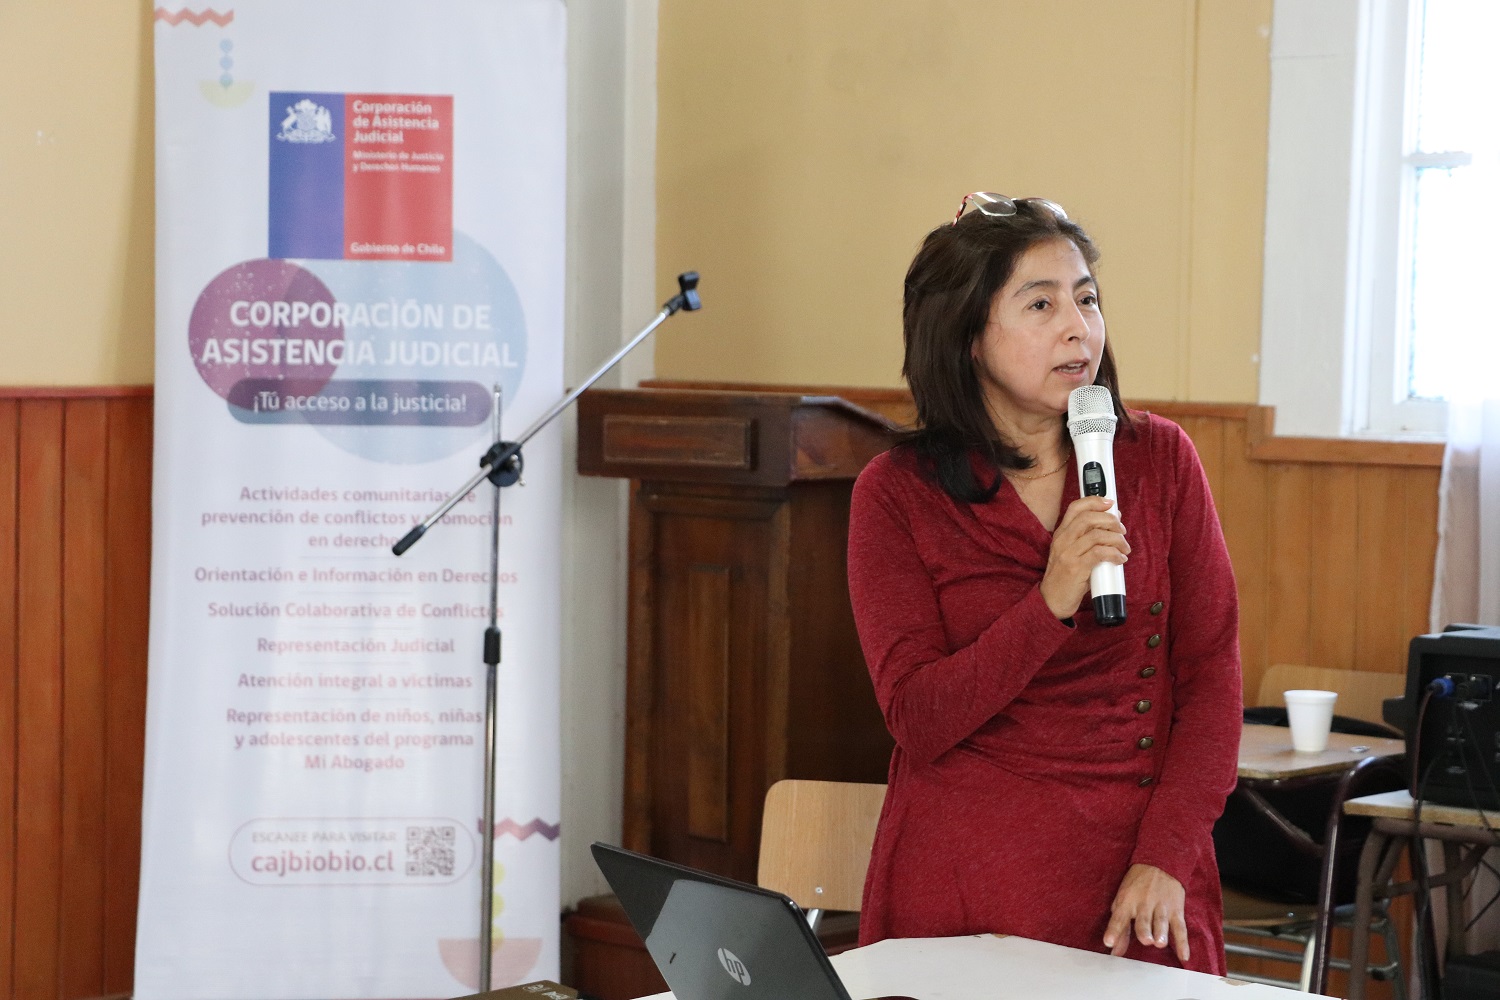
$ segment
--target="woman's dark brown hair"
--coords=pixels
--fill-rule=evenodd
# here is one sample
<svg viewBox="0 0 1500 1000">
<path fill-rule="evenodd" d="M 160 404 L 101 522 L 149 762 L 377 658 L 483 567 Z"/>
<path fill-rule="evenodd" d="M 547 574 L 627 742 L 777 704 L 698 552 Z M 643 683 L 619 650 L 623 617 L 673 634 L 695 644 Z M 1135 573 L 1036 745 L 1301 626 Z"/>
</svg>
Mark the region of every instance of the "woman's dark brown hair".
<svg viewBox="0 0 1500 1000">
<path fill-rule="evenodd" d="M 1029 469 L 1035 460 L 999 437 L 988 413 L 970 347 L 986 328 L 992 300 L 1009 279 L 1020 257 L 1034 245 L 1058 239 L 1070 240 L 1079 250 L 1092 273 L 1100 254 L 1083 228 L 1034 202 L 1022 200 L 1014 216 L 994 218 L 975 211 L 928 234 L 908 270 L 905 281 L 903 318 L 904 352 L 903 372 L 917 408 L 918 426 L 904 438 L 949 497 L 964 503 L 989 501 L 999 488 L 1003 468 Z M 1107 340 L 1094 384 L 1109 388 L 1122 431 L 1130 426 L 1118 389 L 1116 363 Z M 981 483 L 970 460 L 974 454 L 991 474 Z"/>
</svg>

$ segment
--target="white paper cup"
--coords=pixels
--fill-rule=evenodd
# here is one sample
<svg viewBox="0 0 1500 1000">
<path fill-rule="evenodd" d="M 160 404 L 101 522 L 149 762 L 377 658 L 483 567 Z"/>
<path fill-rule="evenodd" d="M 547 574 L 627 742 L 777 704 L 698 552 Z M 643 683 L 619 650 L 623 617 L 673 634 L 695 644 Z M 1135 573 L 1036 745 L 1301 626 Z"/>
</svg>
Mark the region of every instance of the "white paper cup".
<svg viewBox="0 0 1500 1000">
<path fill-rule="evenodd" d="M 1337 692 L 1317 690 L 1289 690 L 1284 693 L 1294 751 L 1300 752 L 1321 752 L 1327 748 L 1334 707 L 1337 696 Z"/>
</svg>

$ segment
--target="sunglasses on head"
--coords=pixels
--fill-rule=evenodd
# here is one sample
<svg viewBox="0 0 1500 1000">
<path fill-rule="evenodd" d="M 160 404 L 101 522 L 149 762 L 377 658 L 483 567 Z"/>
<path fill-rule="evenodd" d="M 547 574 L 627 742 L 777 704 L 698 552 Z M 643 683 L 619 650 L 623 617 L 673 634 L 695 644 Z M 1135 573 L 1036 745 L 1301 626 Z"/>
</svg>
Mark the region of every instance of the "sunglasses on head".
<svg viewBox="0 0 1500 1000">
<path fill-rule="evenodd" d="M 1044 198 L 1026 198 L 1014 199 L 992 192 L 979 191 L 965 195 L 951 225 L 956 225 L 968 207 L 972 205 L 981 214 L 991 217 L 1004 217 L 1015 216 L 1019 203 L 1026 203 L 1048 209 L 1057 219 L 1066 220 L 1068 216 L 1064 209 L 1056 203 Z"/>
</svg>

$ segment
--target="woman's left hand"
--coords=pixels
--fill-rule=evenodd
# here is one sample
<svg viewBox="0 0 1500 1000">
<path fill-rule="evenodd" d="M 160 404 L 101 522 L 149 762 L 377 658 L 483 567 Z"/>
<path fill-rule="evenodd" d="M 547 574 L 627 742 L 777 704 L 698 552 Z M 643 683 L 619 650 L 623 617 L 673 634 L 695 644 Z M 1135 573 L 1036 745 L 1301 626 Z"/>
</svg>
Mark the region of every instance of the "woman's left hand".
<svg viewBox="0 0 1500 1000">
<path fill-rule="evenodd" d="M 1124 956 L 1132 931 L 1143 945 L 1165 948 L 1170 935 L 1180 962 L 1186 967 L 1190 956 L 1184 913 L 1185 892 L 1181 883 L 1158 867 L 1134 863 L 1127 872 L 1111 906 L 1111 918 L 1103 938 L 1104 945 L 1116 956 Z"/>
</svg>

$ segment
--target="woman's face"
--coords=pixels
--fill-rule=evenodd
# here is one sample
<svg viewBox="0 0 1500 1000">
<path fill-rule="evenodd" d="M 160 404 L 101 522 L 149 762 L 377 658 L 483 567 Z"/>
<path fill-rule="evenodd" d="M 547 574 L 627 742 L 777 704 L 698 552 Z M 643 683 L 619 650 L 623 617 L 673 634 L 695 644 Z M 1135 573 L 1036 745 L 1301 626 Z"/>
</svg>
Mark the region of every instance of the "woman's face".
<svg viewBox="0 0 1500 1000">
<path fill-rule="evenodd" d="M 999 423 L 1032 424 L 1039 417 L 1053 417 L 1066 413 L 1069 395 L 1074 388 L 1094 383 L 1105 343 L 1105 324 L 1098 303 L 1097 285 L 1079 249 L 1065 238 L 1034 245 L 1021 256 L 1008 281 L 992 299 L 986 329 L 972 342 L 971 353 L 991 417 Z"/>
</svg>

